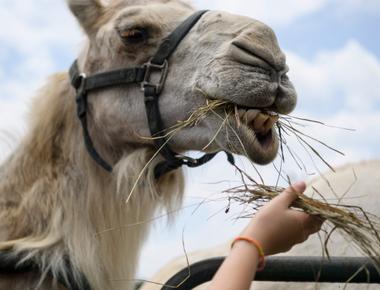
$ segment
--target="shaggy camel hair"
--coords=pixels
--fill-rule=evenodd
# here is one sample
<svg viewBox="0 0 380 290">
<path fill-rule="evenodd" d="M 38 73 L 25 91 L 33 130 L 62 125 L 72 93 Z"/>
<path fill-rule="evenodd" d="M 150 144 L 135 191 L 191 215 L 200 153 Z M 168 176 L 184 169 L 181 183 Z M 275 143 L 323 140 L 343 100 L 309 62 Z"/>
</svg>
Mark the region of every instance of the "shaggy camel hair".
<svg viewBox="0 0 380 290">
<path fill-rule="evenodd" d="M 71 86 L 66 72 L 51 77 L 34 100 L 30 113 L 29 130 L 19 146 L 0 169 L 0 250 L 10 250 L 25 261 L 32 260 L 40 265 L 43 274 L 0 276 L 0 289 L 62 289 L 56 283 L 43 279 L 48 270 L 56 276 L 65 274 L 65 259 L 69 259 L 77 276 L 84 273 L 94 290 L 131 289 L 140 251 L 148 230 L 148 225 L 126 226 L 150 219 L 157 211 L 173 208 L 181 203 L 184 183 L 181 169 L 169 174 L 156 181 L 153 177 L 154 166 L 163 159 L 159 156 L 149 163 L 155 151 L 150 137 L 142 94 L 138 85 L 118 86 L 91 92 L 89 96 L 89 131 L 98 151 L 114 168 L 111 175 L 96 165 L 85 150 L 81 126 L 76 116 L 75 92 Z M 179 153 L 189 150 L 202 150 L 208 142 L 207 153 L 223 150 L 246 155 L 256 163 L 265 164 L 273 160 L 278 152 L 278 140 L 270 117 L 260 112 L 269 111 L 286 114 L 293 110 L 296 104 L 296 93 L 286 74 L 288 68 L 273 31 L 265 25 L 255 20 L 222 12 L 211 11 L 204 15 L 183 41 L 169 61 L 169 74 L 159 103 L 164 126 L 168 128 L 185 119 L 197 108 L 207 102 L 206 97 L 224 100 L 239 106 L 240 122 L 230 116 L 227 123 L 219 117 L 225 113 L 221 107 L 192 127 L 182 129 L 170 139 L 170 146 Z M 86 43 L 78 58 L 79 69 L 88 75 L 115 69 L 140 66 L 149 60 L 164 37 L 195 10 L 188 3 L 175 0 L 121 0 L 102 3 L 98 0 L 67 0 L 68 5 L 88 37 Z M 213 138 L 223 123 L 228 125 Z M 132 187 L 135 188 L 127 205 Z M 145 167 L 141 179 L 137 178 Z"/>
<path fill-rule="evenodd" d="M 312 195 L 312 186 L 325 195 L 325 198 L 332 201 L 336 200 L 336 195 L 341 196 L 346 195 L 342 201 L 343 204 L 358 206 L 380 217 L 379 197 L 380 179 L 380 160 L 374 160 L 350 164 L 335 169 L 336 173 L 330 172 L 324 175 L 325 178 L 319 177 L 308 182 L 308 188 L 305 194 Z M 282 289 L 303 290 L 315 290 L 313 289 L 328 290 L 343 289 L 344 285 L 330 284 L 302 283 L 284 283 L 262 282 L 253 282 L 251 290 L 258 290 Z M 350 241 L 348 241 L 336 231 L 329 238 L 328 248 L 331 256 L 361 256 L 361 254 Z M 306 242 L 296 246 L 291 251 L 280 255 L 291 256 L 322 256 L 322 251 L 321 242 L 316 234 Z M 186 257 L 182 257 L 172 261 L 162 268 L 152 277 L 148 280 L 160 283 L 164 283 L 176 273 L 187 267 Z M 229 254 L 231 242 L 225 244 L 211 249 L 202 250 L 192 253 L 187 253 L 191 264 L 209 258 L 224 256 Z M 373 290 L 378 289 L 378 285 L 363 285 L 353 284 L 347 286 L 346 290 Z M 158 290 L 162 287 L 146 282 L 140 290 Z M 196 290 L 206 290 L 208 283 L 196 288 Z M 232 233 L 231 241 L 237 233 Z M 330 185 L 327 184 L 326 179 L 329 181 Z"/>
</svg>

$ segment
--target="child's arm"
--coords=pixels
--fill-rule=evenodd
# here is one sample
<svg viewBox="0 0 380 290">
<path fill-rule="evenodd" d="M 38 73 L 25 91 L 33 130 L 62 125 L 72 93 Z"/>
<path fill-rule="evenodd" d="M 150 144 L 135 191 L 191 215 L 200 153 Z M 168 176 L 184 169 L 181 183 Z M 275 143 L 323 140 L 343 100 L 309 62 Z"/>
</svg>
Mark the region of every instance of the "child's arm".
<svg viewBox="0 0 380 290">
<path fill-rule="evenodd" d="M 323 222 L 320 218 L 313 217 L 305 213 L 293 210 L 289 208 L 292 203 L 298 197 L 297 193 L 303 193 L 306 187 L 305 183 L 301 182 L 294 185 L 286 190 L 280 195 L 259 211 L 246 228 L 241 235 L 242 236 L 256 240 L 261 246 L 266 256 L 290 250 L 296 244 L 306 241 L 310 235 L 319 231 Z M 259 252 L 255 245 L 245 241 L 237 241 L 230 253 L 216 274 L 208 290 L 248 290 L 250 286 L 257 269 L 259 261 Z"/>
</svg>

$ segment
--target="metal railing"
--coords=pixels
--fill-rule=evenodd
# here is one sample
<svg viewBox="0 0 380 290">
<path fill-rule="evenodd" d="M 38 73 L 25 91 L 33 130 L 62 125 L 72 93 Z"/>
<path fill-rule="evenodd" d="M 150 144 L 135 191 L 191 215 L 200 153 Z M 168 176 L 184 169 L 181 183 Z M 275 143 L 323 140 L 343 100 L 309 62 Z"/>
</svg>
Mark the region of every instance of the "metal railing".
<svg viewBox="0 0 380 290">
<path fill-rule="evenodd" d="M 332 257 L 328 260 L 320 257 L 268 257 L 264 271 L 257 273 L 254 279 L 256 281 L 289 282 L 308 282 L 331 283 L 347 283 L 370 284 L 380 284 L 380 274 L 375 267 L 370 258 L 352 257 Z M 224 257 L 220 257 L 201 261 L 190 266 L 180 271 L 165 283 L 161 290 L 171 290 L 177 286 L 176 290 L 188 290 L 193 289 L 198 286 L 211 280 L 225 259 Z"/>
</svg>

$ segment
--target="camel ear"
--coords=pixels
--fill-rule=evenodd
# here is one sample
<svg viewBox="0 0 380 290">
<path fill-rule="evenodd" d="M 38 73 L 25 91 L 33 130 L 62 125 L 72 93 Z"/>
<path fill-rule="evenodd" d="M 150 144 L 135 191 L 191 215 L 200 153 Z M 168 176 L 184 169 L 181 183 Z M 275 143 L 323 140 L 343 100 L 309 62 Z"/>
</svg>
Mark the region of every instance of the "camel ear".
<svg viewBox="0 0 380 290">
<path fill-rule="evenodd" d="M 105 9 L 100 0 L 67 0 L 70 9 L 81 25 L 85 31 L 89 36 L 95 33 L 98 29 L 97 24 L 99 20 L 103 14 Z"/>
</svg>

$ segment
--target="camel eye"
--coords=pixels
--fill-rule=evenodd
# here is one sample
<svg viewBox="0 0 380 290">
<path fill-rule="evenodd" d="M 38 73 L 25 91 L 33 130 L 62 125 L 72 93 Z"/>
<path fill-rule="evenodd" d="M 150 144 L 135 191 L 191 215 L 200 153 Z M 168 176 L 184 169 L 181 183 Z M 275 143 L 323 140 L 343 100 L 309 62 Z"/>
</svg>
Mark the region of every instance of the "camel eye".
<svg viewBox="0 0 380 290">
<path fill-rule="evenodd" d="M 143 42 L 147 40 L 148 38 L 148 31 L 144 28 L 133 28 L 124 31 L 120 31 L 119 33 L 121 37 L 126 44 L 138 44 Z"/>
</svg>

